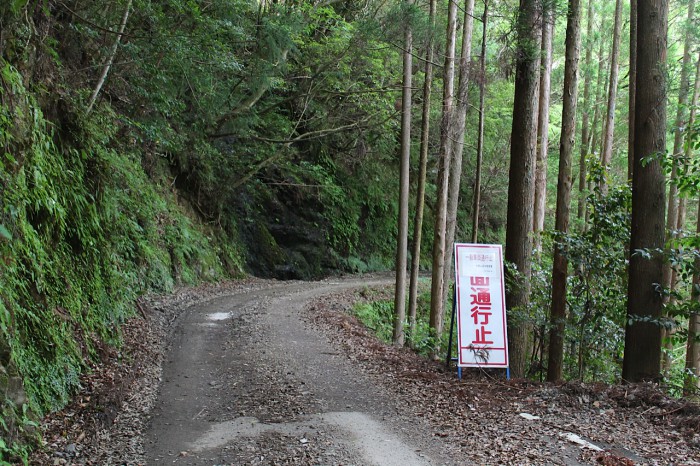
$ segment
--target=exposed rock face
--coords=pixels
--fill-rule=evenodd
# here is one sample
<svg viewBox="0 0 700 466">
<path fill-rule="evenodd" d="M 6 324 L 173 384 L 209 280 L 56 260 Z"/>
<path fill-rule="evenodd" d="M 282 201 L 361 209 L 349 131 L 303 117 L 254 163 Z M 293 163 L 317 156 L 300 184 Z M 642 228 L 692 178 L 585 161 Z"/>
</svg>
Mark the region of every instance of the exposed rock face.
<svg viewBox="0 0 700 466">
<path fill-rule="evenodd" d="M 0 430 L 0 438 L 4 438 L 7 445 L 11 445 L 13 441 L 23 436 L 23 432 L 24 426 L 17 422 L 18 414 L 22 412 L 22 408 L 28 401 L 25 392 L 22 379 L 18 372 L 16 367 L 12 361 L 9 346 L 6 341 L 0 338 L 0 420 L 4 423 Z"/>
<path fill-rule="evenodd" d="M 0 392 L 3 400 L 10 400 L 15 406 L 20 407 L 27 402 L 22 380 L 15 366 L 12 362 L 9 346 L 6 341 L 0 339 Z"/>
<path fill-rule="evenodd" d="M 333 252 L 328 240 L 328 224 L 322 213 L 323 206 L 311 196 L 302 196 L 281 190 L 269 190 L 264 194 L 256 193 L 257 200 L 241 198 L 237 211 L 241 220 L 239 225 L 241 237 L 247 248 L 247 266 L 256 276 L 286 280 L 298 279 L 306 280 L 319 278 L 339 268 L 337 254 Z"/>
</svg>

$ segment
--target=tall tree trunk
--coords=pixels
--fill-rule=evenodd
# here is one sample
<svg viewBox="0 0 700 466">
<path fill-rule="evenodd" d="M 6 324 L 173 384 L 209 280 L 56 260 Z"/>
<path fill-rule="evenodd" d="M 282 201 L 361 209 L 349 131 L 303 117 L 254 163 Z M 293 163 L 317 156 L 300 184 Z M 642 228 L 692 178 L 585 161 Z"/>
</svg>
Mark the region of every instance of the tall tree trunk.
<svg viewBox="0 0 700 466">
<path fill-rule="evenodd" d="M 578 184 L 579 195 L 577 209 L 577 218 L 583 219 L 586 202 L 585 196 L 586 184 L 586 158 L 588 154 L 588 148 L 590 133 L 589 118 L 591 105 L 590 101 L 590 97 L 592 77 L 592 72 L 591 68 L 592 64 L 593 40 L 593 0 L 588 0 L 587 14 L 586 45 L 584 72 L 583 110 L 580 149 Z"/>
<path fill-rule="evenodd" d="M 395 287 L 393 345 L 400 347 L 404 346 L 404 331 L 406 283 L 408 220 L 409 171 L 411 143 L 411 118 L 412 96 L 412 29 L 408 22 L 405 27 L 403 62 L 402 116 L 401 121 L 401 145 L 398 231 L 396 261 L 396 283 Z M 408 0 L 405 5 L 410 6 L 412 1 Z"/>
<path fill-rule="evenodd" d="M 598 66 L 596 84 L 596 90 L 594 116 L 591 129 L 589 154 L 599 153 L 595 151 L 600 151 L 600 142 L 603 132 L 600 127 L 600 122 L 603 105 L 603 100 L 608 92 L 608 80 L 605 79 L 607 64 L 605 56 L 605 47 L 606 43 L 603 37 L 599 37 Z M 600 30 L 604 30 L 608 25 L 604 18 L 601 18 Z"/>
<path fill-rule="evenodd" d="M 630 0 L 630 51 L 629 74 L 629 100 L 628 133 L 628 168 L 627 178 L 630 183 L 633 175 L 634 145 L 635 106 L 636 100 L 636 86 L 637 64 L 637 0 Z"/>
<path fill-rule="evenodd" d="M 632 211 L 628 292 L 627 321 L 622 378 L 629 382 L 639 382 L 645 380 L 656 380 L 660 377 L 661 333 L 657 320 L 661 317 L 662 297 L 658 289 L 662 276 L 662 255 L 654 252 L 663 248 L 664 240 L 665 177 L 659 160 L 641 163 L 646 157 L 665 152 L 666 134 L 666 69 L 668 10 L 668 0 L 638 0 L 638 30 L 637 83 L 633 180 L 632 189 Z M 645 257 L 639 250 L 652 251 L 650 259 Z"/>
<path fill-rule="evenodd" d="M 131 8 L 132 0 L 128 0 L 122 18 L 117 35 L 112 47 L 107 61 L 103 67 L 97 83 L 90 97 L 86 111 L 86 113 L 90 113 L 96 101 L 100 91 L 102 88 L 116 56 L 119 44 L 127 23 Z"/>
<path fill-rule="evenodd" d="M 428 39 L 424 72 L 423 101 L 421 125 L 420 156 L 414 229 L 411 267 L 409 291 L 409 334 L 414 344 L 413 338 L 416 334 L 417 324 L 417 311 L 418 279 L 420 264 L 423 220 L 425 201 L 425 190 L 429 144 L 431 89 L 433 80 L 433 68 L 432 64 L 434 53 L 434 37 L 436 6 L 437 0 L 430 0 L 429 9 L 429 20 L 430 28 Z"/>
<path fill-rule="evenodd" d="M 572 184 L 572 164 L 575 141 L 579 51 L 580 37 L 580 0 L 569 0 L 567 19 L 564 89 L 558 182 L 557 189 L 557 202 L 555 226 L 556 231 L 564 235 L 568 233 Z M 550 317 L 551 330 L 549 344 L 547 381 L 557 381 L 562 378 L 566 313 L 566 296 L 568 269 L 568 261 L 562 243 L 556 242 L 554 252 L 552 279 L 552 299 Z"/>
<path fill-rule="evenodd" d="M 684 127 L 688 116 L 688 97 L 690 85 L 691 49 L 693 45 L 691 31 L 694 13 L 694 0 L 689 0 L 682 61 L 679 86 L 678 103 L 674 128 L 674 142 L 672 156 L 672 169 L 668 195 L 668 202 L 666 218 L 666 237 L 668 241 L 676 237 L 679 215 L 679 196 L 677 183 L 681 163 L 680 159 L 683 154 Z M 662 285 L 669 293 L 673 291 L 673 272 L 670 262 L 666 261 L 663 266 Z M 662 358 L 662 373 L 667 375 L 672 363 L 669 347 L 672 349 L 672 344 L 668 342 L 664 344 L 667 349 Z M 662 332 L 662 339 L 666 340 L 672 333 L 663 327 Z"/>
<path fill-rule="evenodd" d="M 524 316 L 530 297 L 531 255 L 531 234 L 533 222 L 534 180 L 537 140 L 537 116 L 539 92 L 539 58 L 541 34 L 540 29 L 541 10 L 537 6 L 541 3 L 536 0 L 521 0 L 517 23 L 517 54 L 513 119 L 511 141 L 505 256 L 506 261 L 513 265 L 515 273 L 510 272 L 509 284 L 506 297 L 509 314 L 508 331 L 511 371 L 516 378 L 526 376 L 527 353 L 531 336 L 531 326 Z"/>
<path fill-rule="evenodd" d="M 440 151 L 438 159 L 437 198 L 435 210 L 435 221 L 433 251 L 431 293 L 430 326 L 439 342 L 443 329 L 443 314 L 444 304 L 442 300 L 444 283 L 443 278 L 446 236 L 446 223 L 448 188 L 452 140 L 449 134 L 449 130 L 453 116 L 454 71 L 455 61 L 457 4 L 455 0 L 450 0 L 448 11 L 447 36 L 445 54 L 445 64 L 443 70 L 443 100 L 441 124 Z M 432 356 L 437 357 L 437 347 Z"/>
<path fill-rule="evenodd" d="M 455 108 L 455 116 L 452 121 L 453 125 L 450 131 L 451 139 L 453 140 L 451 157 L 446 224 L 446 252 L 444 256 L 443 291 L 443 303 L 447 302 L 448 294 L 453 271 L 452 265 L 453 259 L 452 251 L 455 237 L 462 171 L 462 164 L 465 141 L 466 116 L 469 104 L 468 100 L 471 60 L 471 46 L 473 31 L 473 20 L 474 0 L 465 0 L 464 7 L 464 17 L 462 35 L 462 43 L 459 67 L 459 84 L 457 94 L 457 100 Z"/>
<path fill-rule="evenodd" d="M 477 139 L 477 147 L 475 177 L 472 212 L 472 226 L 471 243 L 477 243 L 478 237 L 479 220 L 481 189 L 481 175 L 483 158 L 484 138 L 485 104 L 486 72 L 486 47 L 488 12 L 488 0 L 484 0 L 484 8 L 482 18 L 482 39 L 481 50 L 480 73 L 480 81 L 479 85 L 480 89 L 478 134 Z"/>
<path fill-rule="evenodd" d="M 610 71 L 610 79 L 608 87 L 608 97 L 604 136 L 601 152 L 601 162 L 604 167 L 610 167 L 612 159 L 614 132 L 614 122 L 617 92 L 619 69 L 620 42 L 621 36 L 622 19 L 621 10 L 621 0 L 616 0 L 615 17 L 614 24 Z M 604 177 L 601 183 L 601 190 L 604 195 L 607 191 L 607 183 Z"/>
<path fill-rule="evenodd" d="M 554 5 L 546 3 L 544 5 L 542 32 L 540 81 L 539 96 L 538 125 L 538 143 L 536 168 L 533 236 L 534 244 L 533 248 L 538 255 L 541 251 L 541 233 L 544 228 L 545 209 L 546 205 L 548 141 L 549 115 L 550 88 L 551 84 L 552 52 L 553 32 L 555 20 L 554 13 Z"/>
</svg>

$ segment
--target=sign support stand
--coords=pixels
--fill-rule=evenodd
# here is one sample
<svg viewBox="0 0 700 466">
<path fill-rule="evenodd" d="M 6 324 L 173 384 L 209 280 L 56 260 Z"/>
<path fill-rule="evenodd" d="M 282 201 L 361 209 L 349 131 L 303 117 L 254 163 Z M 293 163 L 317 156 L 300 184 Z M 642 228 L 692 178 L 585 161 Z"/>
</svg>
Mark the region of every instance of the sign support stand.
<svg viewBox="0 0 700 466">
<path fill-rule="evenodd" d="M 457 299 L 456 294 L 456 282 L 453 287 L 452 302 L 451 319 L 449 336 L 447 352 L 445 364 L 448 370 L 451 361 L 457 361 L 457 358 L 452 358 L 452 348 L 454 328 L 455 324 L 456 308 L 456 303 Z M 458 364 L 458 376 L 461 381 L 462 375 L 462 369 Z"/>
<path fill-rule="evenodd" d="M 449 369 L 450 361 L 455 360 L 455 358 L 452 358 L 452 348 L 454 327 L 455 323 L 456 305 L 456 288 L 455 286 L 453 293 L 450 328 L 449 335 L 447 353 L 445 362 L 446 368 Z"/>
</svg>

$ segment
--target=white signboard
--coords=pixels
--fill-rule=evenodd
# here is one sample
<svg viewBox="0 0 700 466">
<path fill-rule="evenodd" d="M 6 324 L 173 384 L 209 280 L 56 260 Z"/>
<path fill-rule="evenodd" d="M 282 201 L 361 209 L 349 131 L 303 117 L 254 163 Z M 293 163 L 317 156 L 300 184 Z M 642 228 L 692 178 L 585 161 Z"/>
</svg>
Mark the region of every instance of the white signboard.
<svg viewBox="0 0 700 466">
<path fill-rule="evenodd" d="M 508 353 L 505 302 L 502 251 L 501 245 L 465 244 L 455 244 L 456 297 L 458 330 L 458 367 L 489 367 L 508 368 Z"/>
</svg>

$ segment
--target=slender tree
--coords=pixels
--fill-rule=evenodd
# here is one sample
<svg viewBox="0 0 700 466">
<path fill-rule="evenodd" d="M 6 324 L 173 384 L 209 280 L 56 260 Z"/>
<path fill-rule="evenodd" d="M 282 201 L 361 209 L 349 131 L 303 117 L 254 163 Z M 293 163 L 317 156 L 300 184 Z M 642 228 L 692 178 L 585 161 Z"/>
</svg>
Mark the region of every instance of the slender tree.
<svg viewBox="0 0 700 466">
<path fill-rule="evenodd" d="M 409 21 L 405 23 L 403 61 L 403 81 L 401 119 L 401 148 L 399 194 L 399 211 L 396 262 L 396 284 L 395 288 L 393 344 L 400 347 L 404 345 L 404 332 L 403 328 L 405 317 L 406 274 L 407 256 L 409 176 L 411 141 L 412 74 L 412 29 Z M 406 5 L 409 9 L 413 0 L 406 0 Z"/>
<path fill-rule="evenodd" d="M 673 161 L 668 193 L 668 198 L 666 218 L 666 240 L 676 237 L 678 229 L 679 213 L 679 205 L 680 201 L 677 183 L 681 163 L 680 159 L 683 155 L 684 128 L 688 117 L 688 99 L 690 87 L 691 49 L 693 45 L 691 30 L 694 14 L 694 0 L 688 0 L 687 21 L 685 26 L 683 56 L 682 60 L 678 96 L 678 104 L 674 129 L 674 140 L 672 156 Z M 670 352 L 672 345 L 668 339 L 670 332 L 663 327 L 662 332 L 662 338 L 665 342 L 666 351 L 662 359 L 662 372 L 667 375 L 672 363 Z M 663 268 L 662 285 L 667 292 L 672 292 L 674 288 L 673 277 L 673 270 L 670 262 L 665 262 Z"/>
<path fill-rule="evenodd" d="M 576 129 L 576 112 L 578 92 L 578 70 L 580 35 L 580 0 L 569 0 L 567 21 L 562 122 L 560 147 L 555 228 L 560 235 L 567 235 L 569 228 L 570 206 L 572 184 L 572 166 Z M 547 380 L 556 381 L 562 378 L 566 313 L 566 303 L 568 268 L 568 260 L 561 241 L 556 241 L 554 252 L 552 279 L 552 297 L 550 317 L 551 332 L 549 342 Z"/>
<path fill-rule="evenodd" d="M 608 87 L 608 93 L 607 110 L 605 124 L 605 129 L 603 135 L 603 142 L 601 150 L 601 164 L 605 167 L 609 167 L 612 160 L 614 133 L 614 122 L 617 93 L 619 70 L 619 61 L 622 21 L 621 8 L 622 10 L 621 0 L 616 0 L 615 14 L 610 69 L 610 77 Z M 601 182 L 601 189 L 604 194 L 607 190 L 607 183 L 604 178 Z"/>
<path fill-rule="evenodd" d="M 538 255 L 541 251 L 541 233 L 544 228 L 547 184 L 547 170 L 549 117 L 552 58 L 552 48 L 555 17 L 554 12 L 554 5 L 550 2 L 545 2 L 543 6 L 543 13 L 540 80 L 538 120 L 538 141 L 535 184 L 535 195 L 533 231 L 534 249 Z"/>
<path fill-rule="evenodd" d="M 608 92 L 608 80 L 605 79 L 606 60 L 604 51 L 606 43 L 604 37 L 601 33 L 599 36 L 598 65 L 596 84 L 596 94 L 594 102 L 594 112 L 590 135 L 590 145 L 588 151 L 589 154 L 596 154 L 600 155 L 600 148 L 599 143 L 602 138 L 602 132 L 600 129 L 600 120 L 603 107 L 603 100 Z M 605 30 L 608 25 L 603 16 L 600 27 L 601 31 Z"/>
<path fill-rule="evenodd" d="M 521 377 L 526 374 L 527 353 L 531 334 L 531 325 L 523 315 L 530 299 L 531 254 L 531 234 L 533 222 L 534 187 L 537 139 L 537 118 L 539 91 L 539 61 L 541 30 L 541 14 L 540 3 L 536 0 L 521 0 L 516 26 L 517 32 L 516 70 L 511 141 L 505 255 L 505 260 L 513 266 L 510 270 L 506 298 L 509 313 L 508 332 L 511 370 L 514 376 Z"/>
<path fill-rule="evenodd" d="M 664 153 L 666 143 L 666 69 L 668 10 L 668 0 L 638 0 L 637 67 L 634 161 L 632 191 L 632 211 L 628 289 L 627 320 L 622 378 L 629 382 L 658 379 L 660 375 L 661 335 L 659 323 L 662 309 L 662 297 L 659 287 L 662 277 L 662 255 L 654 252 L 664 247 L 665 176 L 658 157 L 648 161 L 648 157 Z"/>
<path fill-rule="evenodd" d="M 451 149 L 450 179 L 449 183 L 446 225 L 446 252 L 444 258 L 443 298 L 442 303 L 447 302 L 448 294 L 453 271 L 452 266 L 453 257 L 451 253 L 453 248 L 456 230 L 457 217 L 462 171 L 462 164 L 465 141 L 466 116 L 468 108 L 468 101 L 471 61 L 471 46 L 473 31 L 473 20 L 474 0 L 465 0 L 461 47 L 459 67 L 459 82 L 455 110 L 455 115 L 451 122 L 450 137 L 453 141 Z"/>
<path fill-rule="evenodd" d="M 586 45 L 584 69 L 584 84 L 581 135 L 578 182 L 578 188 L 579 192 L 577 210 L 577 216 L 580 220 L 584 218 L 585 201 L 584 193 L 586 189 L 586 158 L 588 154 L 588 148 L 590 133 L 590 98 L 592 78 L 592 73 L 593 33 L 593 0 L 588 0 L 587 13 Z"/>
<path fill-rule="evenodd" d="M 689 113 L 688 104 L 688 99 L 690 88 L 691 54 L 693 46 L 693 36 L 691 32 L 694 19 L 694 0 L 689 0 L 684 36 L 684 45 L 678 93 L 678 104 L 674 126 L 673 163 L 669 191 L 667 211 L 667 228 L 666 233 L 669 239 L 676 229 L 678 222 L 678 215 L 679 199 L 676 181 L 679 174 L 680 159 L 684 152 L 684 130 Z M 670 287 L 671 266 L 665 266 L 663 286 Z"/>
<path fill-rule="evenodd" d="M 86 111 L 86 113 L 90 113 L 104 84 L 115 59 L 121 39 L 124 33 L 128 19 L 131 10 L 132 0 L 128 0 L 120 24 L 119 29 L 108 57 L 107 61 L 104 65 L 97 83 L 90 97 Z"/>
<path fill-rule="evenodd" d="M 409 293 L 409 334 L 411 338 L 416 334 L 418 282 L 420 263 L 423 220 L 425 201 L 425 193 L 428 153 L 429 149 L 430 117 L 431 90 L 433 79 L 434 36 L 435 28 L 436 0 L 430 0 L 429 7 L 429 23 L 430 27 L 426 49 L 426 57 L 424 66 L 423 102 L 421 119 L 420 156 L 414 227 Z"/>
<path fill-rule="evenodd" d="M 690 131 L 695 127 L 698 103 L 700 102 L 700 57 L 696 65 L 694 87 L 693 94 L 690 106 L 687 124 L 687 130 Z M 687 197 L 679 195 L 678 209 L 676 231 L 682 236 L 686 224 L 687 206 Z M 688 169 L 688 164 L 693 154 L 694 145 L 687 141 L 683 144 L 684 152 L 684 158 L 687 164 L 683 167 L 685 175 Z M 678 271 L 674 268 L 672 272 L 671 289 L 675 289 L 678 276 Z"/>
<path fill-rule="evenodd" d="M 692 311 L 689 316 L 686 349 L 686 359 L 685 363 L 686 375 L 684 382 L 684 393 L 686 396 L 697 392 L 700 387 L 700 314 L 696 311 Z M 695 127 L 695 121 L 697 106 L 700 101 L 700 56 L 698 56 L 696 67 L 696 71 L 694 87 L 694 92 L 690 112 L 688 126 L 691 129 Z M 700 259 L 695 260 L 694 272 L 692 280 L 692 290 L 691 297 L 695 302 L 700 302 Z M 686 160 L 689 160 L 693 151 L 693 144 L 685 144 L 685 150 Z M 696 232 L 700 235 L 700 215 L 698 215 Z M 685 209 L 679 208 L 679 222 L 681 222 L 681 214 Z M 679 223 L 678 228 L 680 230 L 683 224 Z"/>
<path fill-rule="evenodd" d="M 440 137 L 440 151 L 438 159 L 437 200 L 435 208 L 435 222 L 433 250 L 431 294 L 430 327 L 438 338 L 442 335 L 443 325 L 443 314 L 444 304 L 443 299 L 445 250 L 446 246 L 446 226 L 448 187 L 450 168 L 452 139 L 449 133 L 453 116 L 454 71 L 455 62 L 457 9 L 456 0 L 450 0 L 448 11 L 447 34 L 445 53 L 445 62 L 443 70 L 443 98 Z M 437 352 L 432 355 L 437 358 Z"/>
<path fill-rule="evenodd" d="M 488 0 L 484 0 L 484 8 L 482 18 L 482 40 L 481 47 L 480 68 L 479 91 L 480 95 L 479 100 L 479 116 L 477 142 L 476 164 L 472 211 L 472 226 L 471 243 L 477 243 L 478 237 L 481 190 L 481 175 L 483 158 L 484 142 L 485 99 L 486 73 L 486 46 L 488 15 Z"/>
<path fill-rule="evenodd" d="M 604 79 L 605 75 L 605 59 L 604 55 L 605 43 L 604 37 L 600 33 L 599 37 L 598 64 L 596 86 L 596 93 L 594 101 L 594 107 L 593 120 L 590 128 L 588 149 L 587 153 L 593 155 L 597 154 L 599 149 L 599 142 L 601 135 L 601 131 L 599 131 L 599 122 L 601 115 L 602 105 L 602 100 L 607 93 L 607 80 Z M 587 229 L 589 223 L 590 209 L 584 209 L 584 230 Z M 606 26 L 605 18 L 601 18 L 601 22 L 600 31 L 605 30 Z M 591 180 L 586 183 L 588 192 L 593 191 L 593 185 Z"/>
</svg>

